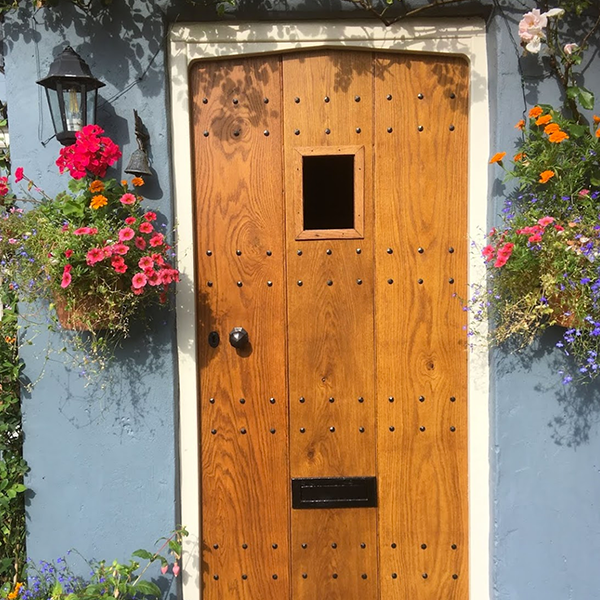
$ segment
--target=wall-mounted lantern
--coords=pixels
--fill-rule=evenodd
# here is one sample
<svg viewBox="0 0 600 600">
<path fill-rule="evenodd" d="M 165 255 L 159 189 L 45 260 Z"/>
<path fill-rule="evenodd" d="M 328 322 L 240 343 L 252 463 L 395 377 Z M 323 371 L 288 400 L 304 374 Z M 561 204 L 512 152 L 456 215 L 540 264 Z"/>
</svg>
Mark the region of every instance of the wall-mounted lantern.
<svg viewBox="0 0 600 600">
<path fill-rule="evenodd" d="M 75 133 L 80 130 L 86 125 L 95 123 L 96 119 L 97 97 L 97 90 L 105 84 L 93 77 L 87 63 L 69 46 L 60 53 L 51 64 L 48 75 L 37 83 L 45 88 L 56 136 L 59 142 L 64 145 L 72 145 L 75 141 Z"/>
</svg>

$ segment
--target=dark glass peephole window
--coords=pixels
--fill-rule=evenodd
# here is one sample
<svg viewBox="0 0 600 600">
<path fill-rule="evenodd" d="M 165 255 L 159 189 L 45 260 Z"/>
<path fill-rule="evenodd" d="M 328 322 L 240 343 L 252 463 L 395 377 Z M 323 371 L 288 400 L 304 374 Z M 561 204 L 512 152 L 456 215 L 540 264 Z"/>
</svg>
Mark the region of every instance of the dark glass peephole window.
<svg viewBox="0 0 600 600">
<path fill-rule="evenodd" d="M 302 175 L 303 193 L 303 208 L 304 230 L 347 229 L 354 229 L 354 155 L 321 155 L 317 156 L 303 156 L 303 171 Z"/>
</svg>

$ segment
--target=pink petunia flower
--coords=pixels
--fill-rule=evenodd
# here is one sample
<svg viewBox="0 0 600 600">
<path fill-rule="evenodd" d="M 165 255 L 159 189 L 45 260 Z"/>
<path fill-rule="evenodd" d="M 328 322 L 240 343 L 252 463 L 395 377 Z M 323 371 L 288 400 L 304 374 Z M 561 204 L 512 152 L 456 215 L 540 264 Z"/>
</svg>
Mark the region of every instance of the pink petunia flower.
<svg viewBox="0 0 600 600">
<path fill-rule="evenodd" d="M 538 224 L 542 226 L 543 227 L 545 227 L 555 221 L 554 217 L 546 216 L 538 220 Z"/>
<path fill-rule="evenodd" d="M 148 234 L 153 232 L 155 230 L 154 229 L 151 223 L 147 222 L 142 222 L 139 227 L 139 231 L 142 233 Z"/>
<path fill-rule="evenodd" d="M 63 274 L 62 278 L 61 285 L 62 288 L 66 288 L 70 285 L 72 281 L 72 277 L 70 273 L 71 272 L 64 271 Z"/>
<path fill-rule="evenodd" d="M 133 276 L 132 281 L 132 287 L 135 289 L 140 289 L 146 286 L 147 282 L 147 278 L 145 274 L 143 273 L 138 273 Z"/>
<path fill-rule="evenodd" d="M 493 246 L 492 245 L 488 245 L 482 249 L 482 254 L 487 262 L 489 262 L 493 258 L 495 254 L 495 250 Z"/>
<path fill-rule="evenodd" d="M 150 269 L 154 266 L 154 262 L 152 258 L 149 256 L 144 256 L 139 260 L 138 265 L 141 269 Z"/>
<path fill-rule="evenodd" d="M 531 243 L 538 243 L 542 241 L 542 237 L 540 233 L 536 233 L 528 238 L 528 241 Z"/>
<path fill-rule="evenodd" d="M 135 223 L 136 222 L 136 218 L 132 216 L 128 216 L 124 221 L 127 225 L 131 225 Z"/>
<path fill-rule="evenodd" d="M 24 171 L 23 167 L 18 167 L 15 172 L 15 183 L 19 183 L 24 177 Z"/>
<path fill-rule="evenodd" d="M 134 230 L 129 227 L 123 227 L 119 232 L 118 236 L 120 241 L 122 242 L 130 240 L 134 238 L 135 234 Z"/>
<path fill-rule="evenodd" d="M 72 269 L 72 265 L 67 263 L 64 267 L 64 273 L 70 273 Z"/>
<path fill-rule="evenodd" d="M 64 254 L 67 259 L 71 257 L 73 254 L 73 250 L 71 249 L 67 249 L 64 253 Z"/>
<path fill-rule="evenodd" d="M 126 272 L 128 268 L 126 264 L 124 263 L 125 262 L 114 265 L 113 266 L 114 270 L 118 273 L 124 273 Z"/>
<path fill-rule="evenodd" d="M 163 234 L 159 233 L 155 233 L 149 241 L 150 246 L 155 247 L 161 246 L 164 242 L 164 238 Z"/>
<path fill-rule="evenodd" d="M 129 193 L 126 193 L 120 198 L 120 202 L 125 205 L 131 205 L 135 203 L 136 202 L 136 198 L 133 194 Z"/>
<path fill-rule="evenodd" d="M 139 237 L 136 237 L 134 242 L 137 248 L 143 251 L 146 247 L 146 242 L 143 238 L 138 236 Z"/>
<path fill-rule="evenodd" d="M 144 218 L 148 221 L 155 221 L 157 217 L 155 212 L 149 211 L 144 215 Z"/>
<path fill-rule="evenodd" d="M 120 242 L 113 244 L 112 249 L 114 254 L 121 255 L 125 255 L 127 254 L 129 250 L 128 246 Z"/>
<path fill-rule="evenodd" d="M 144 288 L 136 288 L 132 286 L 132 290 L 135 295 L 142 295 L 144 292 Z"/>
<path fill-rule="evenodd" d="M 87 252 L 86 256 L 86 260 L 87 264 L 91 266 L 101 261 L 105 258 L 103 251 L 99 248 L 92 248 Z"/>
<path fill-rule="evenodd" d="M 510 257 L 512 253 L 514 247 L 514 243 L 505 243 L 502 247 L 498 249 L 497 258 L 494 264 L 494 267 L 499 268 L 505 265 L 507 261 Z"/>
</svg>

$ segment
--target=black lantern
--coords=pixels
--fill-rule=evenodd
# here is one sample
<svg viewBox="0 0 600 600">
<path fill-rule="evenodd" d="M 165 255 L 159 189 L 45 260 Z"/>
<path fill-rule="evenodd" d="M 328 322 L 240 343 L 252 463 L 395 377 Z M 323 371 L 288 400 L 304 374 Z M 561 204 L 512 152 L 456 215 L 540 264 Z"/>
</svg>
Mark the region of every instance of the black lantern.
<svg viewBox="0 0 600 600">
<path fill-rule="evenodd" d="M 56 136 L 59 142 L 64 145 L 72 145 L 75 141 L 75 133 L 80 130 L 86 125 L 96 123 L 97 90 L 106 85 L 92 76 L 89 65 L 69 46 L 60 53 L 51 64 L 48 75 L 37 83 L 45 88 Z"/>
</svg>

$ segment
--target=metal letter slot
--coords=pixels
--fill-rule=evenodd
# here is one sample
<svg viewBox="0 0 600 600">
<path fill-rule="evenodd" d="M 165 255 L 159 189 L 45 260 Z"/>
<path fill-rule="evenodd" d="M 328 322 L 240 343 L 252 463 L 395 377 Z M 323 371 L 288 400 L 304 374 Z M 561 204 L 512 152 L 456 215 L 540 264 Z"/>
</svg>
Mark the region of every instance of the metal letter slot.
<svg viewBox="0 0 600 600">
<path fill-rule="evenodd" d="M 328 508 L 344 508 L 377 507 L 377 488 L 376 477 L 342 477 L 340 478 L 300 478 L 292 479 L 292 508 L 297 509 Z"/>
</svg>

